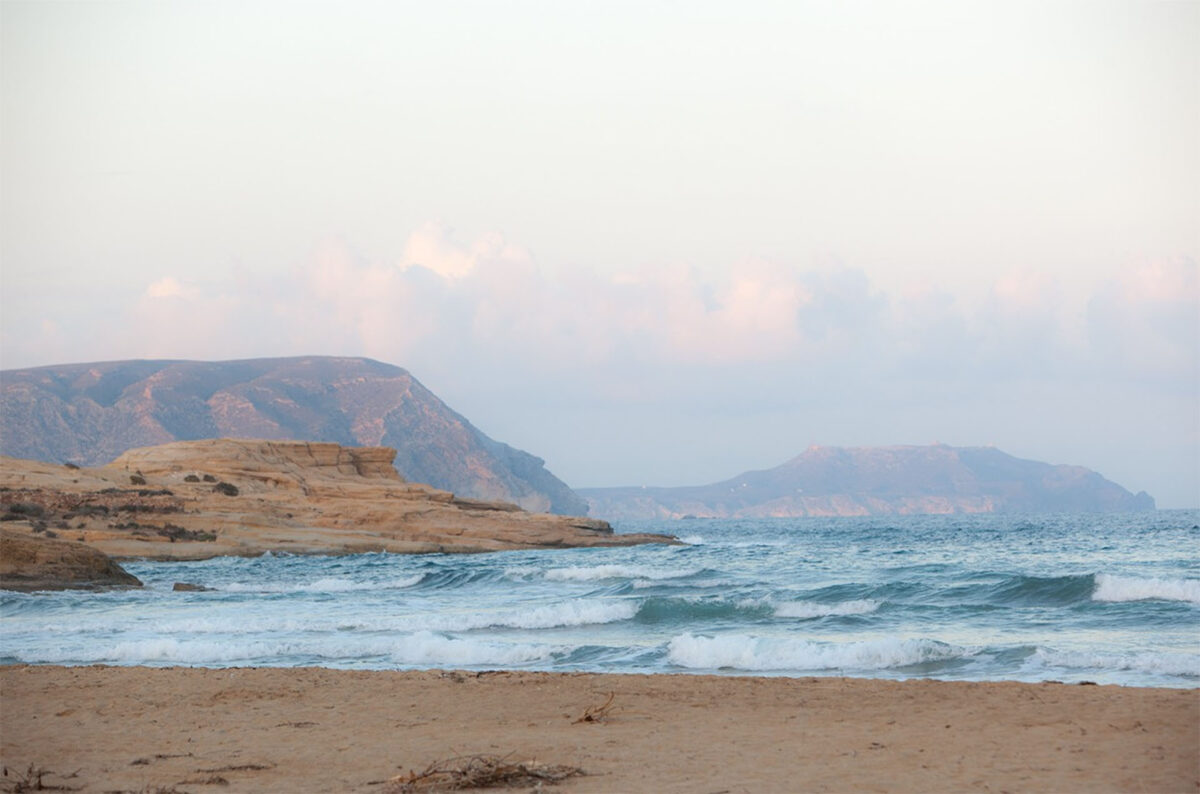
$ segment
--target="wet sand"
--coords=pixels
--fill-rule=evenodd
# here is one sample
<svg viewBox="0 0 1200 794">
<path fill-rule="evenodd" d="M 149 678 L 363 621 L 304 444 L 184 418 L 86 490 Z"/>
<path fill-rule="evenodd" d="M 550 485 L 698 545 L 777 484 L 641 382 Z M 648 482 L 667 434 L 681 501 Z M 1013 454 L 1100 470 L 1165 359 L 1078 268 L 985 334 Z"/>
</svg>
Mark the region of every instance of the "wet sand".
<svg viewBox="0 0 1200 794">
<path fill-rule="evenodd" d="M 1200 691 L 1045 684 L 594 674 L 334 671 L 325 669 L 227 669 L 0 666 L 0 760 L 6 768 L 0 791 L 12 791 L 32 767 L 46 770 L 41 783 L 88 792 L 388 792 L 392 778 L 455 756 L 490 755 L 580 768 L 586 773 L 549 788 L 563 792 L 931 792 L 935 791 L 1200 792 Z M 608 701 L 612 704 L 596 721 L 578 721 Z"/>
</svg>

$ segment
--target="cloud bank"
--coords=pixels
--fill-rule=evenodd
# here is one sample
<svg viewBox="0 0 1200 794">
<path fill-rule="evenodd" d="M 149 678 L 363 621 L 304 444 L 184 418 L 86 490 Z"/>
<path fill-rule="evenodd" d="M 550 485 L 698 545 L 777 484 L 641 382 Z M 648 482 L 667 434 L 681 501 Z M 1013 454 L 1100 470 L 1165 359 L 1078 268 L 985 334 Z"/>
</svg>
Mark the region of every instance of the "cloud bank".
<svg viewBox="0 0 1200 794">
<path fill-rule="evenodd" d="M 766 260 L 735 261 L 717 277 L 685 266 L 638 270 L 615 275 L 543 266 L 528 250 L 495 234 L 462 243 L 444 226 L 431 224 L 412 233 L 395 259 L 372 259 L 344 240 L 330 240 L 284 277 L 245 273 L 212 282 L 167 271 L 136 295 L 116 296 L 91 310 L 45 311 L 40 323 L 4 323 L 5 366 L 133 357 L 217 359 L 315 353 L 363 355 L 405 366 L 488 433 L 542 455 L 573 485 L 698 482 L 777 463 L 811 443 L 995 443 L 1017 454 L 1092 466 L 1132 488 L 1145 488 L 1168 504 L 1182 500 L 1196 481 L 1200 289 L 1194 260 L 1174 259 L 1136 263 L 1089 294 L 1071 294 L 1048 274 L 1015 269 L 971 299 L 926 284 L 887 294 L 863 272 L 837 264 L 814 270 Z"/>
</svg>

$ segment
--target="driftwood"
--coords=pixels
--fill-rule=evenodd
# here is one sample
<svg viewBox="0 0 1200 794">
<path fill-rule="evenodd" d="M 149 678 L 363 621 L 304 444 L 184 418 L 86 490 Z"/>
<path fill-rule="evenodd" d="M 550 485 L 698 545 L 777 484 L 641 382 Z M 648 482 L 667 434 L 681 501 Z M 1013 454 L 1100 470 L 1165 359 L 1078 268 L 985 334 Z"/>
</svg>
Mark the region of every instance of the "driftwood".
<svg viewBox="0 0 1200 794">
<path fill-rule="evenodd" d="M 516 763 L 510 761 L 508 756 L 479 755 L 454 758 L 432 763 L 425 770 L 398 776 L 387 781 L 386 794 L 411 794 L 481 788 L 510 787 L 555 784 L 570 777 L 585 774 L 579 767 L 540 764 L 532 761 Z"/>
<path fill-rule="evenodd" d="M 609 694 L 608 698 L 603 704 L 596 706 L 588 707 L 580 717 L 573 722 L 575 724 L 586 722 L 600 722 L 608 717 L 612 708 L 615 696 L 615 692 Z"/>
</svg>

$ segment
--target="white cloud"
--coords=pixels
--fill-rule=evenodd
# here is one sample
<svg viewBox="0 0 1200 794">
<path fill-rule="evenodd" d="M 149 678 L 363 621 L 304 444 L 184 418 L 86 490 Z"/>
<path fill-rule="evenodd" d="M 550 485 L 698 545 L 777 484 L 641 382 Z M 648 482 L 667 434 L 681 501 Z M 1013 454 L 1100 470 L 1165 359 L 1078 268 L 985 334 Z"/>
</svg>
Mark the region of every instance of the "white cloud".
<svg viewBox="0 0 1200 794">
<path fill-rule="evenodd" d="M 163 298 L 180 297 L 184 295 L 187 290 L 179 280 L 173 277 L 169 276 L 158 280 L 149 285 L 144 292 L 147 298 Z"/>
<path fill-rule="evenodd" d="M 669 456 L 665 449 L 712 439 L 713 449 L 754 448 L 768 466 L 805 443 L 992 442 L 1032 454 L 1043 445 L 1071 449 L 1095 440 L 1100 417 L 1118 417 L 1128 444 L 1156 444 L 1153 459 L 1188 476 L 1178 439 L 1195 439 L 1198 339 L 1197 265 L 1191 260 L 1163 260 L 1133 267 L 1092 294 L 1073 293 L 1037 271 L 1015 270 L 974 301 L 927 283 L 888 295 L 861 272 L 840 266 L 804 271 L 776 262 L 744 259 L 715 279 L 689 267 L 645 269 L 619 277 L 581 271 L 545 272 L 525 249 L 495 234 L 461 245 L 442 227 L 424 227 L 411 235 L 403 250 L 433 252 L 420 264 L 371 259 L 341 240 L 327 242 L 285 278 L 242 277 L 201 284 L 165 274 L 124 300 L 6 328 L 5 346 L 60 361 L 144 357 L 229 358 L 310 354 L 364 355 L 405 366 L 489 433 L 547 456 L 580 486 L 604 481 L 594 467 L 607 454 L 619 470 Z M 632 428 L 623 435 L 576 427 L 595 413 Z M 1081 455 L 1066 458 L 1118 474 L 1124 457 L 1108 467 Z M 591 438 L 589 450 L 570 439 Z"/>
<path fill-rule="evenodd" d="M 544 273 L 526 249 L 494 234 L 460 245 L 444 226 L 426 225 L 409 236 L 399 264 L 372 261 L 342 240 L 329 240 L 285 279 L 255 279 L 199 285 L 166 274 L 148 285 L 119 324 L 94 323 L 95 334 L 129 355 L 211 357 L 321 352 L 368 355 L 430 372 L 446 369 L 492 371 L 510 379 L 570 377 L 620 393 L 614 382 L 631 377 L 670 381 L 681 373 L 772 365 L 829 377 L 997 381 L 1081 376 L 1121 381 L 1148 371 L 1184 382 L 1195 376 L 1197 305 L 1196 263 L 1185 259 L 1142 264 L 1091 295 L 1066 295 L 1057 280 L 1032 270 L 1018 270 L 999 278 L 981 302 L 973 304 L 927 283 L 894 295 L 883 294 L 859 271 L 836 266 L 808 272 L 761 259 L 741 261 L 716 280 L 688 267 L 650 269 L 615 277 L 574 271 L 558 276 Z M 50 349 L 61 348 L 62 327 L 53 334 L 34 331 Z M 1073 312 L 1087 304 L 1086 334 Z M 647 395 L 646 383 L 626 393 Z M 669 384 L 650 392 L 672 394 Z"/>
</svg>

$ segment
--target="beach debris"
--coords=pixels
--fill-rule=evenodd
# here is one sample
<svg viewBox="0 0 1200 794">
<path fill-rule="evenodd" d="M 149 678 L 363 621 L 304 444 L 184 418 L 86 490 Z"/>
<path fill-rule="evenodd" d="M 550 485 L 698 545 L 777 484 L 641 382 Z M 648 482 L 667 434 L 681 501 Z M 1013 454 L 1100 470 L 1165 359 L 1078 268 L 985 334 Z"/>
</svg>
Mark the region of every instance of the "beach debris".
<svg viewBox="0 0 1200 794">
<path fill-rule="evenodd" d="M 230 765 L 214 768 L 203 768 L 194 770 L 198 773 L 216 773 L 246 771 L 263 771 L 272 769 L 276 766 L 273 764 L 249 763 L 244 764 Z"/>
<path fill-rule="evenodd" d="M 542 764 L 535 761 L 511 762 L 511 756 L 477 755 L 457 757 L 434 762 L 420 772 L 411 771 L 387 780 L 386 794 L 412 794 L 482 788 L 533 786 L 558 783 L 568 778 L 585 774 L 581 768 L 571 766 Z"/>
<path fill-rule="evenodd" d="M 52 776 L 68 779 L 78 776 L 78 770 L 70 775 L 64 776 L 47 769 L 30 764 L 24 773 L 14 770 L 10 770 L 6 765 L 0 769 L 0 791 L 15 794 L 34 791 L 76 791 L 78 788 L 60 784 L 54 784 L 43 781 L 46 776 Z"/>
<path fill-rule="evenodd" d="M 151 757 L 140 757 L 130 762 L 130 766 L 144 765 L 148 765 L 157 760 L 162 760 L 180 758 L 192 757 L 193 753 L 181 753 L 170 754 L 158 753 Z"/>
<path fill-rule="evenodd" d="M 600 722 L 604 720 L 610 715 L 615 697 L 615 692 L 610 692 L 608 697 L 601 705 L 588 707 L 578 719 L 574 720 L 573 724 L 588 722 L 591 723 Z"/>
<path fill-rule="evenodd" d="M 175 785 L 187 785 L 191 784 L 206 785 L 216 785 L 225 786 L 230 785 L 230 781 L 222 776 L 213 774 L 206 777 L 192 777 L 186 778 L 180 781 Z"/>
</svg>

